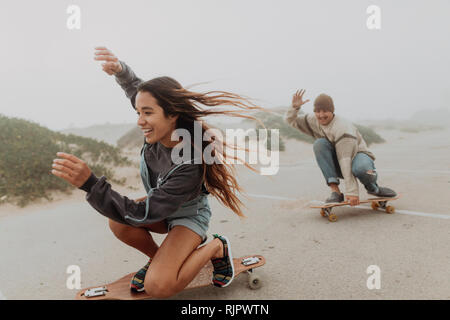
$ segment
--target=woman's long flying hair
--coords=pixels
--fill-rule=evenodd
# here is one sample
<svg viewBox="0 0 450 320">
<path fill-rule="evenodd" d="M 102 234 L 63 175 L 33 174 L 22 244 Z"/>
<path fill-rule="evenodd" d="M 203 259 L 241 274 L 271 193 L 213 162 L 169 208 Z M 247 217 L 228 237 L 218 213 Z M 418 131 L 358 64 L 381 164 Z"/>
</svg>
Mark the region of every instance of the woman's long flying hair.
<svg viewBox="0 0 450 320">
<path fill-rule="evenodd" d="M 178 115 L 176 129 L 187 129 L 192 137 L 191 144 L 195 149 L 201 146 L 194 146 L 194 123 L 199 120 L 202 124 L 202 140 L 205 132 L 211 128 L 208 124 L 201 120 L 202 117 L 213 115 L 224 115 L 249 119 L 261 122 L 253 116 L 244 114 L 257 110 L 266 111 L 265 109 L 255 105 L 246 98 L 236 94 L 222 91 L 212 91 L 201 93 L 190 91 L 182 87 L 180 83 L 172 78 L 164 76 L 143 82 L 138 86 L 137 91 L 150 93 L 157 101 L 159 106 L 163 109 L 166 117 L 170 115 Z M 219 142 L 216 135 L 208 141 L 202 141 L 201 149 L 203 173 L 203 179 L 207 190 L 223 204 L 241 217 L 245 217 L 240 208 L 244 205 L 236 195 L 237 192 L 242 193 L 243 189 L 238 185 L 235 175 L 234 161 L 240 161 L 251 170 L 258 172 L 244 160 L 226 153 L 225 148 L 238 149 L 235 145 L 226 144 L 224 140 Z M 210 154 L 214 156 L 218 155 L 223 161 L 207 164 L 203 158 L 203 151 L 213 141 L 215 146 Z M 225 106 L 232 106 L 241 110 L 223 110 L 205 109 L 201 105 L 210 107 Z"/>
</svg>

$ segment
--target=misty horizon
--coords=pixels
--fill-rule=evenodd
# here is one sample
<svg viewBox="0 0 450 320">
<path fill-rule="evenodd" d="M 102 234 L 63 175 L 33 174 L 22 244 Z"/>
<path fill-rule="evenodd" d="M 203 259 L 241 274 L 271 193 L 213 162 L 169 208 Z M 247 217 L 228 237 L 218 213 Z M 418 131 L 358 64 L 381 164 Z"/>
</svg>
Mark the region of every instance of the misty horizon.
<svg viewBox="0 0 450 320">
<path fill-rule="evenodd" d="M 81 30 L 68 30 L 66 26 L 68 1 L 29 2 L 25 10 L 22 2 L 1 2 L 0 7 L 0 31 L 6 50 L 1 51 L 3 76 L 0 81 L 3 93 L 0 97 L 0 114 L 29 120 L 54 130 L 63 130 L 72 127 L 81 128 L 104 123 L 118 124 L 136 122 L 136 116 L 128 99 L 113 78 L 102 71 L 100 63 L 94 60 L 94 47 L 104 45 L 124 61 L 144 80 L 163 75 L 172 76 L 185 86 L 197 83 L 210 82 L 192 88 L 197 91 L 224 90 L 250 97 L 257 104 L 269 109 L 289 106 L 294 92 L 301 88 L 306 89 L 306 98 L 311 100 L 303 109 L 312 113 L 312 101 L 319 93 L 326 92 L 334 98 L 336 113 L 353 121 L 365 119 L 379 120 L 386 119 L 407 120 L 417 111 L 450 108 L 450 84 L 448 80 L 450 65 L 449 20 L 450 2 L 441 0 L 430 3 L 419 1 L 398 1 L 394 3 L 350 0 L 337 3 L 331 0 L 286 2 L 263 1 L 213 1 L 199 0 L 187 3 L 182 1 L 129 1 L 118 4 L 104 1 L 91 2 L 79 0 L 76 4 L 81 8 Z M 370 30 L 366 27 L 367 7 L 373 3 L 381 8 L 381 30 Z"/>
<path fill-rule="evenodd" d="M 444 108 L 431 109 L 431 110 L 424 109 L 416 111 L 415 113 L 404 118 L 378 118 L 374 119 L 370 118 L 360 118 L 352 120 L 354 123 L 360 122 L 364 122 L 373 120 L 376 121 L 390 120 L 393 121 L 413 121 L 412 117 L 416 116 L 422 112 L 429 112 L 432 114 L 436 114 L 441 111 L 445 111 L 444 119 L 439 119 L 435 121 L 435 124 L 438 125 L 443 121 L 449 119 L 450 113 L 450 108 Z M 50 128 L 45 125 L 35 121 L 27 119 L 23 119 L 37 123 L 40 125 L 56 131 L 64 131 L 72 129 L 88 129 L 92 127 L 105 126 L 136 125 L 137 128 L 137 121 L 130 121 L 114 122 L 108 121 L 89 124 L 85 126 L 76 126 L 75 123 L 69 123 L 68 127 L 58 128 Z M 245 120 L 241 118 L 236 118 L 224 116 L 212 116 L 205 120 L 212 124 L 228 124 L 226 123 L 235 124 Z M 427 121 L 428 124 L 434 121 Z M 282 107 L 278 107 L 274 109 L 281 108 Z M 335 114 L 339 114 L 338 112 Z"/>
</svg>

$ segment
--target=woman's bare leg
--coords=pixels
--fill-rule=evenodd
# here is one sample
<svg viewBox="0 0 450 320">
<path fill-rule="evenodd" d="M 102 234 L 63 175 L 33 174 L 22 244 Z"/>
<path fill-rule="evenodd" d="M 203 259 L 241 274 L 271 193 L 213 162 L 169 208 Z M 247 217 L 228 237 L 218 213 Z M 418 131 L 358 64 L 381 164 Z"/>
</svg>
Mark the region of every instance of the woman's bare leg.
<svg viewBox="0 0 450 320">
<path fill-rule="evenodd" d="M 215 239 L 200 248 L 196 248 L 201 244 L 202 238 L 194 232 L 187 228 L 182 226 L 175 226 L 168 234 L 153 259 L 145 278 L 144 285 L 146 292 L 157 298 L 165 298 L 173 295 L 183 290 L 209 261 L 213 258 L 223 257 L 223 244 L 219 239 Z"/>
<path fill-rule="evenodd" d="M 134 227 L 127 225 L 121 224 L 110 219 L 109 222 L 110 229 L 117 238 L 128 245 L 140 251 L 152 259 L 154 257 L 159 247 L 158 246 L 151 235 L 148 231 L 159 233 L 167 233 L 167 226 L 165 221 L 143 227 Z"/>
</svg>

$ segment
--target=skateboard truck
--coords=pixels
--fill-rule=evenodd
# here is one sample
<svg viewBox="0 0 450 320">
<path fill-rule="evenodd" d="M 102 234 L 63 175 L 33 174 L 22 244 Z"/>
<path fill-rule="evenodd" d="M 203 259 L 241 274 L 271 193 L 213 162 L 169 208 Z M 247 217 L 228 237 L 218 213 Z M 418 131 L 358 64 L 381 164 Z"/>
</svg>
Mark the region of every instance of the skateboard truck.
<svg viewBox="0 0 450 320">
<path fill-rule="evenodd" d="M 88 298 L 92 297 L 101 296 L 105 296 L 108 291 L 106 287 L 107 286 L 102 286 L 104 287 L 98 287 L 89 289 L 85 291 L 83 295 Z"/>
<path fill-rule="evenodd" d="M 254 290 L 258 289 L 262 286 L 262 282 L 260 277 L 253 272 L 253 268 L 251 268 L 246 271 L 248 274 L 248 284 L 250 288 Z M 247 266 L 249 266 L 260 263 L 260 259 L 257 257 L 248 257 L 241 260 L 242 265 Z"/>
<path fill-rule="evenodd" d="M 252 264 L 257 264 L 260 260 L 259 258 L 255 257 L 248 257 L 250 258 L 246 258 L 242 260 L 242 264 L 245 266 L 254 265 Z"/>
</svg>

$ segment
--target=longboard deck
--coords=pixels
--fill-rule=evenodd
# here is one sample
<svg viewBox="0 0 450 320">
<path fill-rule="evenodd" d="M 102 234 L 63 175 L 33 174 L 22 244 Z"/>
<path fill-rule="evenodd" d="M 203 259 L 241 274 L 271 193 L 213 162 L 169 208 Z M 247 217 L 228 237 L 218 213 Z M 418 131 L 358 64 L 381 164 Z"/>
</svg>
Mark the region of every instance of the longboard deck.
<svg viewBox="0 0 450 320">
<path fill-rule="evenodd" d="M 80 290 L 76 296 L 76 300 L 137 300 L 150 299 L 153 297 L 145 292 L 136 293 L 130 290 L 130 282 L 135 273 L 135 272 L 126 275 L 123 277 L 109 284 L 103 286 L 91 287 Z M 265 263 L 265 258 L 260 255 L 250 255 L 232 259 L 233 260 L 235 271 L 235 278 L 246 271 L 253 271 L 253 269 L 263 266 Z M 210 261 L 199 273 L 184 290 L 210 286 L 212 282 L 213 267 Z M 256 263 L 248 265 L 243 265 L 242 261 L 249 258 L 255 258 L 259 259 Z M 249 280 L 249 285 L 253 288 L 257 288 L 257 282 L 261 281 L 257 278 L 252 276 L 251 280 L 256 285 L 253 287 Z M 102 292 L 102 295 L 88 297 L 90 293 L 95 292 Z"/>
<path fill-rule="evenodd" d="M 388 213 L 395 213 L 395 207 L 391 206 L 387 206 L 388 201 L 398 200 L 401 196 L 400 194 L 395 197 L 381 197 L 371 198 L 364 200 L 360 200 L 360 204 L 371 203 L 372 209 L 377 210 L 378 208 L 383 209 Z M 329 222 L 337 222 L 337 216 L 331 212 L 333 207 L 350 206 L 350 203 L 347 201 L 339 203 L 323 203 L 319 205 L 311 205 L 310 208 L 321 208 L 320 214 L 324 217 L 328 217 Z"/>
<path fill-rule="evenodd" d="M 395 197 L 388 197 L 380 198 L 382 197 L 374 198 L 369 198 L 364 200 L 360 200 L 360 204 L 378 202 L 391 201 L 399 199 L 402 195 L 398 195 Z M 327 203 L 323 202 L 323 204 L 319 205 L 311 205 L 310 208 L 329 208 L 341 206 L 346 206 L 351 204 L 347 201 L 343 202 L 337 203 Z"/>
</svg>

